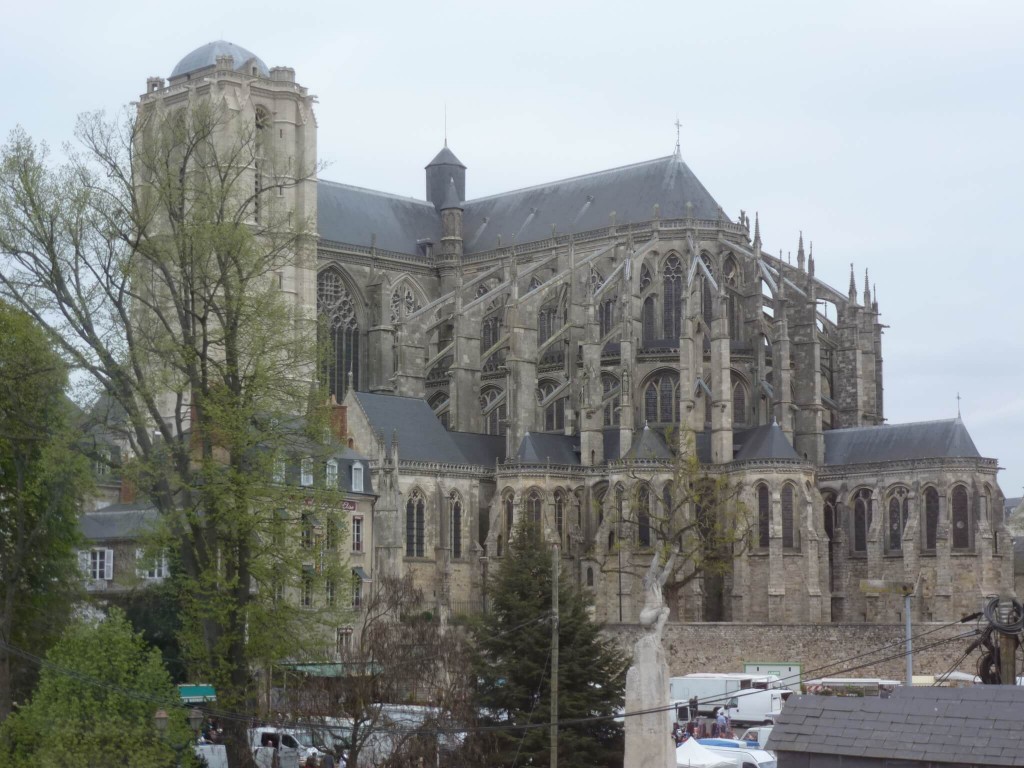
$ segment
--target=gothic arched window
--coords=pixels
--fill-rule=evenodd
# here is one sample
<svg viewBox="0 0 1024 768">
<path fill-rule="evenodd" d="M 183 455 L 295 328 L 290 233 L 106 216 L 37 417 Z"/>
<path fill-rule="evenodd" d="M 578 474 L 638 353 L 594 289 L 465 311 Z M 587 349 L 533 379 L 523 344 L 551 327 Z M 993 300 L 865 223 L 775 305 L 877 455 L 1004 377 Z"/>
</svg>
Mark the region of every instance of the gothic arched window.
<svg viewBox="0 0 1024 768">
<path fill-rule="evenodd" d="M 392 294 L 390 310 L 390 322 L 393 324 L 399 322 L 409 315 L 421 308 L 414 292 L 409 285 L 404 285 L 396 289 Z"/>
<path fill-rule="evenodd" d="M 337 401 L 341 402 L 349 388 L 359 389 L 359 330 L 353 299 L 345 286 L 341 275 L 332 268 L 319 273 L 317 300 L 319 314 L 323 320 L 321 327 L 329 336 L 331 354 L 324 364 L 322 372 L 329 394 L 334 395 Z"/>
<path fill-rule="evenodd" d="M 481 393 L 480 400 L 484 421 L 486 434 L 495 435 L 504 435 L 507 427 L 507 407 L 503 392 L 495 387 L 489 387 Z"/>
<path fill-rule="evenodd" d="M 504 505 L 504 515 L 505 531 L 511 533 L 514 529 L 514 495 L 510 493 L 505 496 L 503 503 Z"/>
<path fill-rule="evenodd" d="M 604 426 L 614 426 L 620 424 L 620 417 L 619 410 L 621 403 L 621 399 L 619 391 L 620 385 L 618 379 L 611 374 L 602 373 L 601 379 L 603 396 L 602 399 L 604 410 L 604 417 L 603 422 Z"/>
<path fill-rule="evenodd" d="M 565 517 L 566 501 L 565 494 L 560 490 L 555 493 L 554 503 L 555 505 L 555 523 L 560 542 L 564 538 Z"/>
<path fill-rule="evenodd" d="M 889 500 L 887 515 L 887 528 L 886 547 L 891 552 L 900 552 L 902 548 L 902 540 L 908 517 L 909 509 L 909 501 L 906 489 L 899 488 L 894 491 Z"/>
<path fill-rule="evenodd" d="M 603 300 L 598 307 L 600 335 L 602 339 L 612 331 L 616 322 L 616 314 L 615 310 L 618 298 L 615 296 Z"/>
<path fill-rule="evenodd" d="M 485 353 L 498 342 L 501 335 L 501 319 L 499 315 L 492 315 L 483 320 L 481 327 L 481 353 Z"/>
<path fill-rule="evenodd" d="M 462 558 L 462 503 L 460 498 L 456 492 L 452 492 L 450 499 L 450 540 L 452 557 L 457 558 Z"/>
<path fill-rule="evenodd" d="M 758 546 L 762 549 L 768 549 L 770 542 L 770 493 L 767 485 L 760 483 L 757 488 L 758 512 Z"/>
<path fill-rule="evenodd" d="M 853 552 L 867 552 L 867 537 L 871 522 L 871 495 L 869 490 L 865 489 L 858 492 L 854 501 L 853 524 Z"/>
<path fill-rule="evenodd" d="M 663 372 L 650 380 L 644 389 L 644 407 L 645 419 L 648 423 L 661 424 L 674 424 L 678 419 L 678 378 L 676 374 Z"/>
<path fill-rule="evenodd" d="M 406 507 L 406 557 L 423 557 L 425 549 L 425 500 L 417 489 L 409 498 Z"/>
<path fill-rule="evenodd" d="M 796 545 L 794 519 L 794 487 L 790 484 L 786 484 L 783 488 L 780 497 L 780 506 L 782 530 L 782 542 L 784 548 L 792 548 Z"/>
<path fill-rule="evenodd" d="M 969 502 L 968 492 L 964 486 L 958 484 L 953 490 L 951 498 L 951 511 L 952 545 L 953 549 L 969 549 L 971 545 L 971 534 Z"/>
<path fill-rule="evenodd" d="M 264 203 L 263 199 L 265 190 L 264 167 L 266 160 L 267 136 L 270 125 L 270 116 L 264 107 L 258 106 L 255 111 L 254 162 L 254 191 L 253 198 L 255 223 L 260 223 Z"/>
<path fill-rule="evenodd" d="M 934 487 L 930 487 L 925 490 L 924 499 L 925 503 L 924 518 L 924 549 L 928 551 L 934 551 L 936 548 L 937 534 L 939 515 L 939 495 L 937 491 Z"/>
<path fill-rule="evenodd" d="M 649 346 L 656 340 L 657 336 L 655 325 L 655 300 L 653 296 L 649 296 L 644 300 L 642 312 L 642 341 L 645 346 Z"/>
<path fill-rule="evenodd" d="M 665 261 L 663 276 L 664 295 L 663 310 L 663 337 L 670 339 L 679 339 L 681 328 L 681 300 L 683 276 L 681 262 L 677 256 L 673 255 Z"/>
<path fill-rule="evenodd" d="M 733 420 L 735 425 L 745 425 L 747 422 L 747 393 L 745 385 L 735 373 L 732 376 L 732 390 Z"/>
<path fill-rule="evenodd" d="M 566 397 L 557 395 L 560 385 L 556 382 L 548 380 L 541 383 L 537 390 L 538 401 L 543 409 L 544 421 L 544 431 L 551 432 L 564 430 L 565 424 L 565 415 Z"/>
<path fill-rule="evenodd" d="M 555 306 L 547 306 L 540 310 L 538 316 L 538 344 L 542 344 L 550 338 L 560 328 L 560 324 L 558 314 L 558 308 Z"/>
<path fill-rule="evenodd" d="M 637 521 L 638 535 L 637 539 L 639 547 L 651 547 L 651 519 L 650 514 L 651 504 L 650 489 L 645 486 L 639 492 Z"/>
<path fill-rule="evenodd" d="M 542 518 L 542 500 L 538 491 L 532 490 L 527 498 L 527 517 L 536 534 L 539 530 Z"/>
</svg>

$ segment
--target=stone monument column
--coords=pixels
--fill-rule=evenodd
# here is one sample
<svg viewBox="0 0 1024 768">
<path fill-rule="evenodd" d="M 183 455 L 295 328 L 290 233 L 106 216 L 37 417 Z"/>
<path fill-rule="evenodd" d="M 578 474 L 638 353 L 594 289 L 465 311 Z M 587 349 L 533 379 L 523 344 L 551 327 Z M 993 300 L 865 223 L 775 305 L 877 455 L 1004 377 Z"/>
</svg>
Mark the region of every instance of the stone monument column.
<svg viewBox="0 0 1024 768">
<path fill-rule="evenodd" d="M 674 552 L 662 569 L 659 563 L 659 555 L 655 554 L 644 580 L 645 601 L 638 620 L 644 633 L 634 645 L 633 662 L 626 676 L 625 713 L 646 712 L 641 715 L 634 715 L 625 717 L 625 745 L 624 768 L 676 768 L 675 747 L 672 737 L 673 715 L 670 698 L 668 666 L 661 638 L 669 613 L 662 594 L 662 587 L 672 571 L 676 553 Z"/>
</svg>

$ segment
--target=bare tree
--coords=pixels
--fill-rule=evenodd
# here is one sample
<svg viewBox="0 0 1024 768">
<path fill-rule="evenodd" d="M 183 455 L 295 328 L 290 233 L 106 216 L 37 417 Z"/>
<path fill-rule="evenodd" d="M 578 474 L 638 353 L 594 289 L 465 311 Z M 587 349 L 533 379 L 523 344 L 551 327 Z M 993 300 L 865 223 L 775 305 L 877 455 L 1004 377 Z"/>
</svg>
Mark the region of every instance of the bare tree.
<svg viewBox="0 0 1024 768">
<path fill-rule="evenodd" d="M 663 563 L 675 555 L 663 587 L 666 602 L 675 618 L 680 618 L 680 606 L 688 603 L 687 617 L 713 621 L 726 619 L 726 591 L 734 560 L 750 547 L 752 523 L 749 511 L 740 498 L 740 489 L 727 474 L 700 463 L 692 439 L 688 449 L 662 461 L 625 461 L 624 468 L 629 481 L 609 488 L 611 511 L 608 526 L 614 533 L 611 547 L 600 554 L 601 572 L 616 575 L 621 573 L 640 574 L 648 567 L 653 555 Z M 688 601 L 683 598 L 686 592 L 693 592 Z"/>
<path fill-rule="evenodd" d="M 280 454 L 307 446 L 307 410 L 316 363 L 315 328 L 311 310 L 280 289 L 281 273 L 303 274 L 316 267 L 312 223 L 294 219 L 279 192 L 305 183 L 316 170 L 291 168 L 271 156 L 256 127 L 234 120 L 223 104 L 199 97 L 170 113 L 149 105 L 112 121 L 97 113 L 81 117 L 76 130 L 80 148 L 57 168 L 22 130 L 13 132 L 0 157 L 0 295 L 32 316 L 49 334 L 70 364 L 98 393 L 117 404 L 118 422 L 111 425 L 135 459 L 128 475 L 158 509 L 176 546 L 182 579 L 180 596 L 194 668 L 218 685 L 222 707 L 250 709 L 255 698 L 250 673 L 253 648 L 271 655 L 281 649 L 274 637 L 300 638 L 314 635 L 281 628 L 297 614 L 267 608 L 274 563 L 264 556 L 269 526 L 278 508 L 293 508 L 294 499 L 267 482 Z M 244 733 L 237 726 L 235 759 L 247 759 Z"/>
</svg>

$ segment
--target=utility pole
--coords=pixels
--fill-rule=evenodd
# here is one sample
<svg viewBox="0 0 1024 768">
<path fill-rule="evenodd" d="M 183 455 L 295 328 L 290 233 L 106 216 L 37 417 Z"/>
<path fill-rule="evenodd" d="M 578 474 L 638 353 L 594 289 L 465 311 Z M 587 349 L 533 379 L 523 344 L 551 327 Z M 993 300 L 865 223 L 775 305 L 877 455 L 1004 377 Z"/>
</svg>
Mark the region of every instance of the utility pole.
<svg viewBox="0 0 1024 768">
<path fill-rule="evenodd" d="M 1002 630 L 997 627 L 999 638 L 1000 683 L 1004 685 L 1017 685 L 1017 678 L 1015 660 L 1018 642 L 1017 634 Z M 1016 613 L 1013 599 L 1006 595 L 1001 595 L 997 604 L 996 613 L 1000 622 L 1005 626 L 1019 619 Z"/>
<path fill-rule="evenodd" d="M 558 760 L 557 754 L 558 738 L 558 676 L 559 652 L 559 545 L 555 542 L 552 546 L 552 605 L 551 628 L 551 703 L 550 726 L 550 768 L 557 768 Z"/>
<path fill-rule="evenodd" d="M 866 595 L 877 597 L 888 594 L 898 594 L 904 596 L 905 640 L 906 686 L 912 686 L 913 680 L 912 631 L 911 598 L 916 591 L 916 584 L 911 582 L 889 581 L 878 579 L 861 579 L 860 584 L 860 591 Z"/>
</svg>

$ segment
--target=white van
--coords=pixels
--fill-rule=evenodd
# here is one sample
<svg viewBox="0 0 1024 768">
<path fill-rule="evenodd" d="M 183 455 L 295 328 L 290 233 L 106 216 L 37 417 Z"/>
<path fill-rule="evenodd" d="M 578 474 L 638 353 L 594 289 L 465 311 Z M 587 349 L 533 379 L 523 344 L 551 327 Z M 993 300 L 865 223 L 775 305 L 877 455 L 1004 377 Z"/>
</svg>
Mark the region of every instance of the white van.
<svg viewBox="0 0 1024 768">
<path fill-rule="evenodd" d="M 705 740 L 698 740 L 700 744 L 719 756 L 734 760 L 737 768 L 777 768 L 776 758 L 769 752 L 764 750 L 737 746 L 738 747 L 712 745 L 704 743 Z"/>
<path fill-rule="evenodd" d="M 321 750 L 310 744 L 310 736 L 306 731 L 300 730 L 279 728 L 274 725 L 249 729 L 250 745 L 257 762 L 260 766 L 269 757 L 276 753 L 280 768 L 301 768 L 309 755 L 319 758 L 324 754 Z"/>
</svg>

